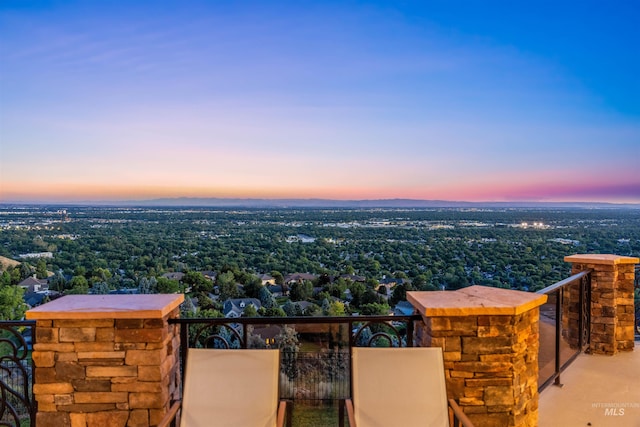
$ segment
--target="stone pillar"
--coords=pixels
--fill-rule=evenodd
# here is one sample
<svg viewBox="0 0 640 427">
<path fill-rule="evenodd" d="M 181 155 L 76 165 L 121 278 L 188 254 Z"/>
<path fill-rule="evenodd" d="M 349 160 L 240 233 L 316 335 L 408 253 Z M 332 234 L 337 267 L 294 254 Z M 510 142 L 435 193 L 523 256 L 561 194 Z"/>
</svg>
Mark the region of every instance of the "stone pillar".
<svg viewBox="0 0 640 427">
<path fill-rule="evenodd" d="M 547 296 L 524 292 L 478 286 L 472 286 L 455 291 L 423 292 L 407 292 L 407 298 L 423 317 L 424 325 L 416 329 L 418 345 L 443 347 L 448 397 L 455 399 L 475 425 L 485 427 L 504 427 L 508 426 L 529 427 L 537 426 L 538 416 L 538 360 L 539 338 L 539 306 L 546 302 Z"/>
<path fill-rule="evenodd" d="M 634 347 L 634 265 L 640 262 L 639 258 L 611 255 L 589 254 L 579 254 L 565 257 L 565 261 L 572 263 L 572 275 L 585 270 L 593 270 L 591 277 L 590 341 L 589 349 L 591 353 L 612 355 L 620 351 L 631 351 Z M 578 327 L 576 321 L 568 324 L 570 337 L 580 333 L 570 329 Z M 570 292 L 569 309 L 576 304 L 576 293 Z M 567 318 L 572 317 L 570 312 Z"/>
<path fill-rule="evenodd" d="M 177 326 L 168 324 L 168 319 L 178 317 L 183 295 L 72 295 L 63 297 L 28 311 L 25 317 L 36 320 L 36 337 L 32 356 L 35 368 L 33 392 L 38 405 L 36 420 L 38 427 L 146 427 L 157 424 L 169 408 L 170 400 L 178 397 L 179 378 L 179 331 Z"/>
</svg>

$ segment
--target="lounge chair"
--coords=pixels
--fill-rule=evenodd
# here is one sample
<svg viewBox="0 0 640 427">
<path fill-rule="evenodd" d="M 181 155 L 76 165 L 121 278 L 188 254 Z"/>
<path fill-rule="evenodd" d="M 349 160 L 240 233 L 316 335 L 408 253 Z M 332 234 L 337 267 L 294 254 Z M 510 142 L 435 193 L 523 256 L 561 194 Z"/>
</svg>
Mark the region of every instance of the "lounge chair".
<svg viewBox="0 0 640 427">
<path fill-rule="evenodd" d="M 465 427 L 474 427 L 453 399 L 447 400 L 443 361 L 442 349 L 437 347 L 431 348 L 375 348 L 353 347 L 352 352 L 352 399 L 345 401 L 350 427 L 385 427 L 394 426 L 449 427 L 452 420 L 454 426 L 461 424 Z"/>
<path fill-rule="evenodd" d="M 278 402 L 279 364 L 279 350 L 227 349 L 189 349 L 187 356 L 186 371 L 184 375 L 183 396 L 182 401 L 174 403 L 158 427 L 171 426 L 179 411 L 180 427 L 210 427 L 214 426 L 233 427 L 268 427 L 283 426 L 286 409 L 286 401 Z"/>
</svg>

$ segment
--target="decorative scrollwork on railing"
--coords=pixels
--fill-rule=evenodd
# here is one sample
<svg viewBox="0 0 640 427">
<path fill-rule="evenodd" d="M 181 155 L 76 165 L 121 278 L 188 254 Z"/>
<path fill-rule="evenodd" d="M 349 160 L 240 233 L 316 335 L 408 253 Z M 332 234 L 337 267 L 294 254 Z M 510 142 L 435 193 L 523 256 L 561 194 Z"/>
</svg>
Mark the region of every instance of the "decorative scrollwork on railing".
<svg viewBox="0 0 640 427">
<path fill-rule="evenodd" d="M 201 325 L 197 325 L 193 334 L 191 334 L 192 340 L 190 344 L 192 347 L 211 348 L 223 348 L 227 349 L 234 348 L 243 348 L 244 340 L 243 334 L 238 331 L 239 327 L 235 327 L 231 324 L 216 324 L 212 322 Z"/>
<path fill-rule="evenodd" d="M 32 331 L 33 325 L 29 322 L 0 322 L 0 426 L 13 426 L 18 427 L 24 424 L 26 420 L 30 420 L 30 425 L 34 426 L 35 410 L 35 403 L 32 397 L 32 381 L 30 355 L 30 344 L 21 331 Z"/>
<path fill-rule="evenodd" d="M 355 346 L 368 347 L 373 347 L 380 346 L 381 342 L 386 342 L 388 347 L 399 347 L 406 346 L 405 334 L 403 334 L 401 330 L 394 326 L 392 322 L 384 321 L 368 321 L 358 325 L 353 334 L 353 342 Z"/>
</svg>

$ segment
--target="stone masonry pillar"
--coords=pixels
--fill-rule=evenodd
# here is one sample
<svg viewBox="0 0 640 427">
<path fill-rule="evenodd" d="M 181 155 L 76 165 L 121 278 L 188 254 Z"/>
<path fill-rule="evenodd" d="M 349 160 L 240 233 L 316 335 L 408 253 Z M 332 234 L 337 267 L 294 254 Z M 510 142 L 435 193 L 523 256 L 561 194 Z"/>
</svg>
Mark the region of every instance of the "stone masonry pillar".
<svg viewBox="0 0 640 427">
<path fill-rule="evenodd" d="M 612 355 L 620 351 L 631 351 L 634 347 L 634 265 L 640 262 L 639 258 L 614 255 L 588 254 L 578 254 L 565 257 L 565 261 L 572 263 L 572 275 L 585 270 L 592 270 L 591 278 L 590 341 L 589 349 L 591 353 Z M 568 310 L 576 306 L 577 292 L 569 292 Z M 574 322 L 568 324 L 570 337 L 576 335 L 580 332 L 571 330 L 578 323 Z M 569 313 L 565 317 L 570 320 L 573 313 Z"/>
<path fill-rule="evenodd" d="M 179 378 L 179 331 L 177 326 L 168 324 L 168 319 L 178 317 L 183 295 L 76 295 L 66 296 L 28 311 L 25 317 L 36 320 L 34 351 L 32 355 L 35 368 L 33 392 L 38 405 L 36 420 L 38 427 L 147 427 L 158 423 L 170 406 L 170 400 L 178 397 Z"/>
<path fill-rule="evenodd" d="M 456 291 L 408 292 L 407 298 L 423 317 L 424 324 L 416 328 L 418 346 L 437 346 L 443 348 L 445 374 L 449 398 L 454 398 L 474 424 L 481 427 L 536 427 L 538 420 L 538 360 L 539 338 L 539 306 L 546 302 L 547 296 L 524 292 L 478 286 L 473 286 Z"/>
</svg>

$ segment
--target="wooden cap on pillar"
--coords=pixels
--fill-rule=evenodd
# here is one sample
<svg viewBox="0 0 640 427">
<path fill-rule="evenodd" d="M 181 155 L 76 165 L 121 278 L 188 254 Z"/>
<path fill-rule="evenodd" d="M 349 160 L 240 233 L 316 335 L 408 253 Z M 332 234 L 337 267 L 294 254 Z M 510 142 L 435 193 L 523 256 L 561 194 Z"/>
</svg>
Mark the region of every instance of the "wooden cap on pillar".
<svg viewBox="0 0 640 427">
<path fill-rule="evenodd" d="M 68 295 L 37 307 L 26 312 L 26 318 L 35 320 L 50 319 L 100 319 L 104 318 L 119 319 L 123 318 L 132 319 L 161 318 L 180 305 L 184 299 L 184 294 L 137 294 L 133 295 Z"/>
<path fill-rule="evenodd" d="M 413 291 L 407 292 L 407 299 L 418 311 L 421 315 L 429 317 L 450 316 L 486 315 L 518 315 L 544 304 L 547 300 L 547 296 L 534 293 L 475 285 L 454 291 Z"/>
<path fill-rule="evenodd" d="M 619 264 L 636 264 L 640 263 L 640 258 L 634 257 L 621 256 L 612 254 L 574 254 L 576 255 L 567 256 L 563 259 L 566 262 L 572 263 L 587 264 L 618 265 Z"/>
</svg>

